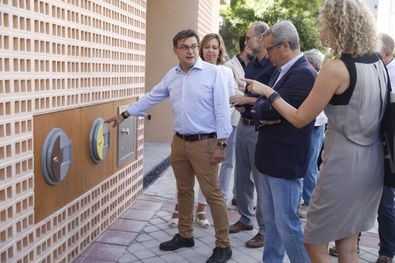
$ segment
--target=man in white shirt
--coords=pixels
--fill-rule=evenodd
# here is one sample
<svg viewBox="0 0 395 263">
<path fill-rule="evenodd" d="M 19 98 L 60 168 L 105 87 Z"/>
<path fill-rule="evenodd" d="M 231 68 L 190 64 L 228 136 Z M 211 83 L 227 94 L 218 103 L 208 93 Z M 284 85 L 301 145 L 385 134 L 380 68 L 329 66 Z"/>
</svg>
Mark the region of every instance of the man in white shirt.
<svg viewBox="0 0 395 263">
<path fill-rule="evenodd" d="M 235 162 L 236 127 L 240 119 L 240 111 L 234 110 L 231 117 L 232 132 L 228 139 L 223 162 L 222 162 L 219 174 L 219 180 L 226 202 L 229 198 L 229 190 L 230 180 Z M 241 36 L 239 42 L 240 53 L 234 56 L 231 60 L 227 61 L 224 65 L 230 68 L 232 71 L 235 83 L 237 84 L 237 90 L 235 91 L 237 95 L 243 95 L 246 84 L 245 82 L 239 79 L 245 77 L 245 69 L 251 58 L 249 54 L 249 49 L 247 45 L 245 45 L 245 36 Z M 235 184 L 236 180 L 234 180 L 233 193 L 232 205 L 235 205 L 236 199 L 235 200 L 236 195 Z"/>
<path fill-rule="evenodd" d="M 129 105 L 125 111 L 106 121 L 108 123 L 113 123 L 113 127 L 118 126 L 122 121 L 130 116 L 145 116 L 145 111 L 167 98 L 170 98 L 174 117 L 173 128 L 175 132 L 171 147 L 171 160 L 177 184 L 179 212 L 179 218 L 178 233 L 171 240 L 161 243 L 159 249 L 165 251 L 174 251 L 182 247 L 194 247 L 193 229 L 194 184 L 196 176 L 210 208 L 214 223 L 216 241 L 212 256 L 206 261 L 209 263 L 226 262 L 232 255 L 228 233 L 229 227 L 226 204 L 220 189 L 218 179 L 218 164 L 223 160 L 226 141 L 232 130 L 230 119 L 229 96 L 225 80 L 218 67 L 201 60 L 198 54 L 199 44 L 199 37 L 196 32 L 190 29 L 178 32 L 173 39 L 173 50 L 180 62 L 171 69 L 155 87 L 136 102 Z"/>
</svg>

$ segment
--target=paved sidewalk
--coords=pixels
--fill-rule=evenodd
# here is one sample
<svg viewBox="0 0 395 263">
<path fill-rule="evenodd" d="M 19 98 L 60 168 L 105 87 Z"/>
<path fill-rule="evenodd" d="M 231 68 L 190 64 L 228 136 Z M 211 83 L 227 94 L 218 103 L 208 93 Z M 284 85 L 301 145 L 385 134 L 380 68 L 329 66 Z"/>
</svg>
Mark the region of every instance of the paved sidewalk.
<svg viewBox="0 0 395 263">
<path fill-rule="evenodd" d="M 164 262 L 204 262 L 211 255 L 214 244 L 214 232 L 212 228 L 204 230 L 195 225 L 194 232 L 195 248 L 183 248 L 173 252 L 165 252 L 158 249 L 159 243 L 170 239 L 177 233 L 177 229 L 171 229 L 166 225 L 174 207 L 175 179 L 170 166 L 158 180 L 145 191 L 143 195 L 88 248 L 82 254 L 75 262 L 82 263 L 139 262 L 153 263 Z M 247 263 L 252 262 L 261 262 L 263 249 L 250 249 L 245 247 L 244 243 L 257 233 L 256 226 L 253 231 L 248 231 L 230 235 L 233 255 L 229 262 Z M 374 262 L 377 257 L 378 243 L 377 228 L 363 234 L 361 242 L 361 252 L 360 256 L 361 262 Z M 230 222 L 235 222 L 238 218 L 237 212 L 233 209 L 229 209 Z M 337 258 L 333 258 L 333 262 L 337 262 Z M 287 258 L 284 262 L 289 262 Z"/>
</svg>

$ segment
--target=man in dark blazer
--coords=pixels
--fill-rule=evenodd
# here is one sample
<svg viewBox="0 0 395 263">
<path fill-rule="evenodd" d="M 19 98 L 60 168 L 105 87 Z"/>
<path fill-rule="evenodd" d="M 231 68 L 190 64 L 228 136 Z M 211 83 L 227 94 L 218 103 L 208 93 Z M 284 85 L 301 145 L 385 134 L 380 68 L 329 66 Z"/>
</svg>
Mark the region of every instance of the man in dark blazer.
<svg viewBox="0 0 395 263">
<path fill-rule="evenodd" d="M 274 74 L 269 84 L 276 92 L 273 96 L 260 98 L 255 106 L 257 120 L 260 124 L 255 156 L 255 164 L 262 177 L 260 181 L 263 195 L 263 201 L 260 205 L 266 227 L 266 243 L 263 255 L 263 262 L 282 262 L 285 250 L 291 262 L 302 263 L 310 262 L 304 246 L 301 222 L 297 214 L 297 210 L 300 192 L 299 179 L 303 177 L 307 166 L 311 134 L 314 122 L 300 129 L 296 128 L 279 114 L 270 104 L 280 96 L 297 109 L 303 103 L 313 86 L 317 74 L 304 56 L 300 51 L 299 39 L 297 31 L 293 24 L 289 21 L 282 21 L 272 26 L 265 34 L 265 43 L 269 58 L 274 66 L 278 68 L 278 72 Z"/>
</svg>

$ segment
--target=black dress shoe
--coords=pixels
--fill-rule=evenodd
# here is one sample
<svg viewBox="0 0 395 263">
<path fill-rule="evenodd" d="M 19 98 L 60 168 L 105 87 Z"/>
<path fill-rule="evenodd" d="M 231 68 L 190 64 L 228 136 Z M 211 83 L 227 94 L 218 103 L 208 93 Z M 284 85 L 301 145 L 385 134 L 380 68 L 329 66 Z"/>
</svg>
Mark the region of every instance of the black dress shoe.
<svg viewBox="0 0 395 263">
<path fill-rule="evenodd" d="M 219 247 L 215 247 L 213 250 L 213 254 L 211 256 L 206 262 L 207 263 L 224 263 L 232 257 L 232 251 L 230 247 L 223 248 Z"/>
<path fill-rule="evenodd" d="M 193 237 L 189 238 L 184 238 L 182 237 L 178 234 L 176 234 L 171 240 L 161 243 L 159 247 L 161 251 L 173 251 L 183 247 L 193 247 L 194 245 L 194 241 Z"/>
</svg>

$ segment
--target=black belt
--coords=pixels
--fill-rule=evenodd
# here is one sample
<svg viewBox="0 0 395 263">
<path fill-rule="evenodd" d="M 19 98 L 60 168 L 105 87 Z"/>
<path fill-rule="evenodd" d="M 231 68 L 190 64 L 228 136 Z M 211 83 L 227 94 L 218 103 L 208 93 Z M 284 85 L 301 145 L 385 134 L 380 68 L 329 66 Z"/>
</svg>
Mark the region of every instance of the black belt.
<svg viewBox="0 0 395 263">
<path fill-rule="evenodd" d="M 243 118 L 241 118 L 241 122 L 246 125 L 250 126 L 254 126 L 256 125 L 256 121 L 254 120 L 247 119 Z"/>
<path fill-rule="evenodd" d="M 193 134 L 183 135 L 176 132 L 176 135 L 180 138 L 187 141 L 197 141 L 212 138 L 217 138 L 217 136 L 216 132 L 204 134 Z"/>
</svg>

